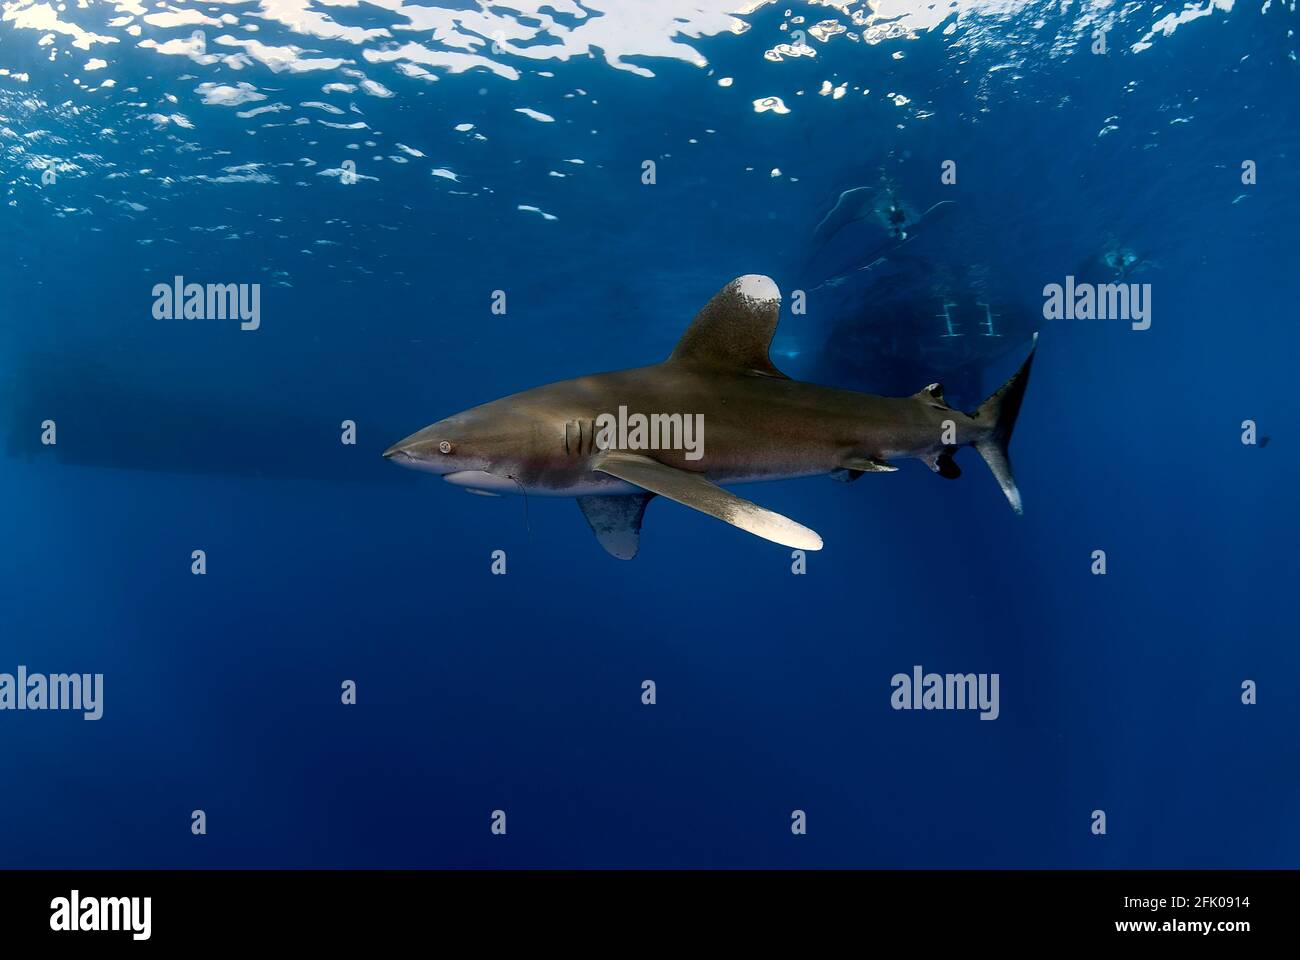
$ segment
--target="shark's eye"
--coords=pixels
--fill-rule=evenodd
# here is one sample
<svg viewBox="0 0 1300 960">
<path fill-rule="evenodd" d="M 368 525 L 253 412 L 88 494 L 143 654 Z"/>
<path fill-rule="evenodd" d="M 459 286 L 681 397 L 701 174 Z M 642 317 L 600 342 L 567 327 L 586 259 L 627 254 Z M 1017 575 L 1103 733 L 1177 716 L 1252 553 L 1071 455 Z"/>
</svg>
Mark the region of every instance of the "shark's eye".
<svg viewBox="0 0 1300 960">
<path fill-rule="evenodd" d="M 449 454 L 452 452 L 453 446 L 449 441 L 444 440 L 439 443 L 438 448 L 442 454 Z"/>
</svg>

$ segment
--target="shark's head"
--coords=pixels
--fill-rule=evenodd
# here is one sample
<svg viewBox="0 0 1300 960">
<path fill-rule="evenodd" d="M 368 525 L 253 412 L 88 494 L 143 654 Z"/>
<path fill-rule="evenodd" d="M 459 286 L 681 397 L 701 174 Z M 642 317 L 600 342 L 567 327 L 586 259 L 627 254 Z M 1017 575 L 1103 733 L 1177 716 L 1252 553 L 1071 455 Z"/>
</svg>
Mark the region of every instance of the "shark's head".
<svg viewBox="0 0 1300 960">
<path fill-rule="evenodd" d="M 536 431 L 534 421 L 501 400 L 463 412 L 432 424 L 391 446 L 383 453 L 384 457 L 397 464 L 440 475 L 450 483 L 488 492 L 518 492 L 519 478 L 523 472 Z"/>
</svg>

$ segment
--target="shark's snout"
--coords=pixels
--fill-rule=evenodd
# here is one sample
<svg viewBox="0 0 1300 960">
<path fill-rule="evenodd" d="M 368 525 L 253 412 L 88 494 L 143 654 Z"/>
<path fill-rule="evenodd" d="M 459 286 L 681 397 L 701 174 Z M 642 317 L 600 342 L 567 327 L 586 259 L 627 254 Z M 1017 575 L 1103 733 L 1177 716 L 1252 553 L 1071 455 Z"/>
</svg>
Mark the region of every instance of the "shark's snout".
<svg viewBox="0 0 1300 960">
<path fill-rule="evenodd" d="M 430 438 L 428 428 L 397 442 L 385 450 L 382 455 L 386 459 L 399 465 L 441 474 L 454 471 L 457 467 L 448 455 L 451 446 L 445 442 L 441 444 L 436 438 Z"/>
<path fill-rule="evenodd" d="M 385 459 L 393 460 L 400 463 L 409 459 L 416 459 L 419 451 L 419 442 L 418 435 L 413 435 L 397 442 L 386 449 L 382 455 Z"/>
</svg>

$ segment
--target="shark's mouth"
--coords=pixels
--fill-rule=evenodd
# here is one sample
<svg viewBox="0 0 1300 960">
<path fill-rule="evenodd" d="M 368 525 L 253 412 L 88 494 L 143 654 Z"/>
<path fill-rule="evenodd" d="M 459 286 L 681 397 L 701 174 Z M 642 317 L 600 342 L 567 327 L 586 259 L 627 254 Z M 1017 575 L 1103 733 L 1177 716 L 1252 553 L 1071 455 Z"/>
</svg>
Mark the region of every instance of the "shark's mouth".
<svg viewBox="0 0 1300 960">
<path fill-rule="evenodd" d="M 517 482 L 511 478 L 482 471 L 466 470 L 446 474 L 442 477 L 446 482 L 478 491 L 492 493 L 518 493 L 519 489 Z"/>
<path fill-rule="evenodd" d="M 396 446 L 384 452 L 384 457 L 392 462 L 405 467 L 437 474 L 443 474 L 438 461 L 416 455 L 405 449 Z"/>
</svg>

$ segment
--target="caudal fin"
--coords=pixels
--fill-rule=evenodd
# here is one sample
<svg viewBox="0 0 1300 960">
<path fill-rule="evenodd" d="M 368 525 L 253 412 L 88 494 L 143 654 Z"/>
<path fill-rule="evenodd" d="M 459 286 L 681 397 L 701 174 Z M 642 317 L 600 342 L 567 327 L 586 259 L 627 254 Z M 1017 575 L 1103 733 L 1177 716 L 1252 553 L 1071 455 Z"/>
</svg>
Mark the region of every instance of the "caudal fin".
<svg viewBox="0 0 1300 960">
<path fill-rule="evenodd" d="M 1033 347 L 1017 372 L 993 394 L 983 402 L 973 416 L 977 422 L 989 428 L 987 433 L 974 445 L 989 467 L 1015 513 L 1019 515 L 1023 513 L 1021 497 L 1013 475 L 1008 446 L 1023 400 L 1037 343 L 1037 333 L 1035 333 Z"/>
</svg>

